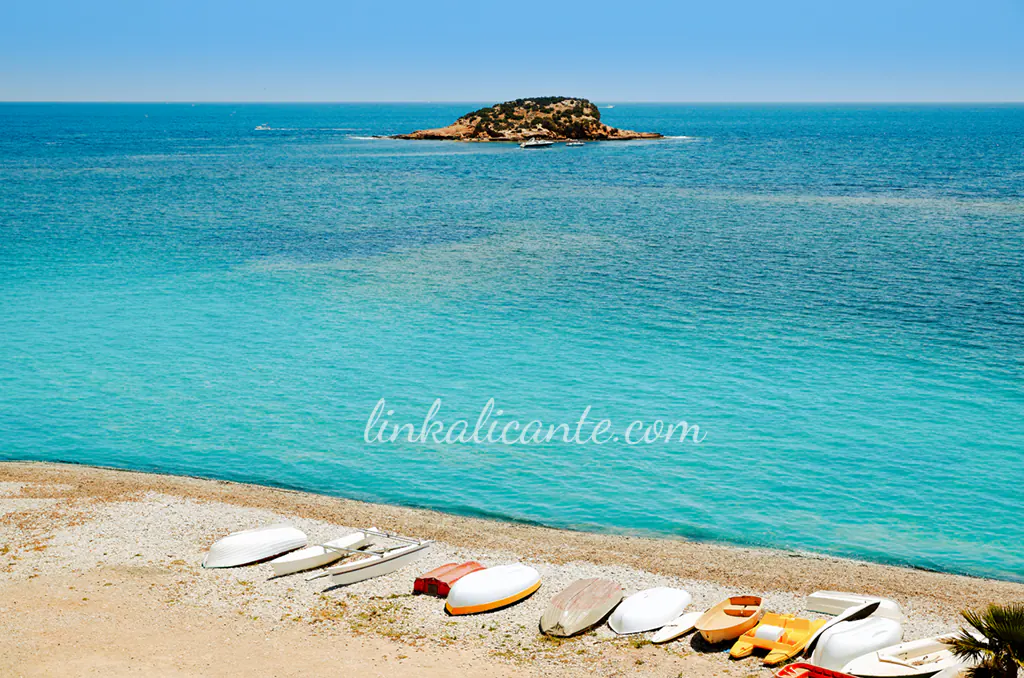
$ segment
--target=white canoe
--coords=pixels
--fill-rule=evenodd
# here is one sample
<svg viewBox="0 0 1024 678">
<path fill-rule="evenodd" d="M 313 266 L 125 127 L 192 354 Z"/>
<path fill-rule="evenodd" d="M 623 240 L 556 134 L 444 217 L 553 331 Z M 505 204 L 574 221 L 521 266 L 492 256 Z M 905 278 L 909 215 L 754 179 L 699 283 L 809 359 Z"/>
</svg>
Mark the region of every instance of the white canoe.
<svg viewBox="0 0 1024 678">
<path fill-rule="evenodd" d="M 473 614 L 495 610 L 514 604 L 526 598 L 540 587 L 540 575 L 536 569 L 522 564 L 513 564 L 488 568 L 472 572 L 461 578 L 451 587 L 445 607 L 448 612 L 453 615 Z"/>
<path fill-rule="evenodd" d="M 703 614 L 703 612 L 689 612 L 681 615 L 667 625 L 663 627 L 652 635 L 650 639 L 652 643 L 659 644 L 669 642 L 693 630 L 697 621 Z"/>
<path fill-rule="evenodd" d="M 423 541 L 396 548 L 381 554 L 376 554 L 327 569 L 327 573 L 331 578 L 331 585 L 346 585 L 391 573 L 415 561 L 427 553 L 432 542 L 428 541 Z"/>
<path fill-rule="evenodd" d="M 615 610 L 609 618 L 609 625 L 613 631 L 621 635 L 644 632 L 659 629 L 677 619 L 692 600 L 691 595 L 684 590 L 666 587 L 659 587 L 641 591 L 626 598 Z"/>
<path fill-rule="evenodd" d="M 333 550 L 338 549 L 356 550 L 369 543 L 373 540 L 363 532 L 356 532 L 340 538 L 318 545 L 309 546 L 274 559 L 270 563 L 276 576 L 280 576 L 325 566 L 348 555 L 345 551 Z"/>
<path fill-rule="evenodd" d="M 878 678 L 932 676 L 945 670 L 953 675 L 972 666 L 972 661 L 955 656 L 951 647 L 940 641 L 956 634 L 951 632 L 940 636 L 912 641 L 884 648 L 872 653 L 861 656 L 848 663 L 842 670 L 846 673 L 863 678 Z"/>
<path fill-rule="evenodd" d="M 204 568 L 219 568 L 234 567 L 257 562 L 303 547 L 307 544 L 307 537 L 303 532 L 291 526 L 280 524 L 233 533 L 215 542 L 210 548 L 203 562 Z"/>
<path fill-rule="evenodd" d="M 900 605 L 892 599 L 846 592 L 830 591 L 817 591 L 806 597 L 805 608 L 809 611 L 832 615 L 839 615 L 850 608 L 876 601 L 880 603 L 879 608 L 872 616 L 889 618 L 902 623 L 904 617 Z"/>
<path fill-rule="evenodd" d="M 900 642 L 902 638 L 902 625 L 894 620 L 882 617 L 870 617 L 854 621 L 847 621 L 836 624 L 823 633 L 818 639 L 810 658 L 812 664 L 837 671 L 856 658 Z"/>
</svg>

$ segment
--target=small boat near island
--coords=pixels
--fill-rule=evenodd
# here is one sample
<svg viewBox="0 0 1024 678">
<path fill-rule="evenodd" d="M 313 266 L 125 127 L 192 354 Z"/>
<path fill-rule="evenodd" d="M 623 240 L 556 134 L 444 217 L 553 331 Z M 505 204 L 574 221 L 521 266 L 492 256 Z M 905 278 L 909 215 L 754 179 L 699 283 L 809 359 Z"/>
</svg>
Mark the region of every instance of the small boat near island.
<svg viewBox="0 0 1024 678">
<path fill-rule="evenodd" d="M 531 138 L 519 144 L 520 148 L 528 149 L 531 148 L 546 148 L 554 145 L 554 142 L 549 140 L 543 139 Z"/>
<path fill-rule="evenodd" d="M 584 141 L 575 140 L 567 141 L 565 145 L 568 147 L 580 147 L 585 145 Z"/>
<path fill-rule="evenodd" d="M 210 548 L 202 564 L 203 568 L 220 568 L 235 567 L 263 561 L 306 546 L 307 538 L 303 532 L 294 527 L 283 524 L 279 524 L 232 533 L 215 542 Z"/>
<path fill-rule="evenodd" d="M 599 578 L 590 578 L 576 581 L 554 597 L 540 619 L 540 629 L 543 634 L 558 637 L 569 637 L 585 631 L 601 622 L 621 602 L 623 595 L 622 588 L 617 582 Z"/>
</svg>

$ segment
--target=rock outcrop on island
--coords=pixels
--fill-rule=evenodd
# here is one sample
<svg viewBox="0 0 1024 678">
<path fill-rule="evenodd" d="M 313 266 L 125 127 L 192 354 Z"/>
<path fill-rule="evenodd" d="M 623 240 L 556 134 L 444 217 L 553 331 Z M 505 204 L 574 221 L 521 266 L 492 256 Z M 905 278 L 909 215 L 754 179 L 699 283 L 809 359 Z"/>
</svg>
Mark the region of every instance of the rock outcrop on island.
<svg viewBox="0 0 1024 678">
<path fill-rule="evenodd" d="M 411 134 L 397 135 L 393 138 L 409 139 L 476 141 L 524 141 L 532 138 L 556 141 L 563 140 L 624 140 L 661 138 L 661 134 L 630 131 L 614 128 L 601 123 L 599 108 L 587 99 L 563 97 L 538 97 L 517 99 L 467 113 L 447 127 L 415 131 Z"/>
</svg>

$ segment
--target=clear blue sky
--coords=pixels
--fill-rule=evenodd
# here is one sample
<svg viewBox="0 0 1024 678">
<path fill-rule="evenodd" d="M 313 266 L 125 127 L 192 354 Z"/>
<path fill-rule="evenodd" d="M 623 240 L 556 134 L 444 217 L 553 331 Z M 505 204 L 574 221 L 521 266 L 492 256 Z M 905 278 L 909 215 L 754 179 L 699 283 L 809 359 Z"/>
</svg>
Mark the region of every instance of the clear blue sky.
<svg viewBox="0 0 1024 678">
<path fill-rule="evenodd" d="M 598 2 L 507 0 L 498 2 L 300 1 L 197 2 L 192 0 L 0 0 L 0 100 L 145 101 L 491 101 L 530 95 L 567 94 L 608 101 L 1024 101 L 1024 0 L 741 0 Z"/>
</svg>

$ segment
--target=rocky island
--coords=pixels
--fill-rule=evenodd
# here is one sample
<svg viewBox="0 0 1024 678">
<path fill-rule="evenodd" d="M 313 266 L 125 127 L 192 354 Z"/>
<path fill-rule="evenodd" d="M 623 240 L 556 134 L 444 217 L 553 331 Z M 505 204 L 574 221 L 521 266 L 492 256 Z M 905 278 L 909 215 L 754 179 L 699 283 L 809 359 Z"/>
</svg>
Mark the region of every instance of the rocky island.
<svg viewBox="0 0 1024 678">
<path fill-rule="evenodd" d="M 516 99 L 467 113 L 447 127 L 422 130 L 393 137 L 400 139 L 519 142 L 534 138 L 554 141 L 569 140 L 624 140 L 661 138 L 662 134 L 618 129 L 601 123 L 599 108 L 587 99 L 564 97 L 537 97 Z"/>
</svg>

